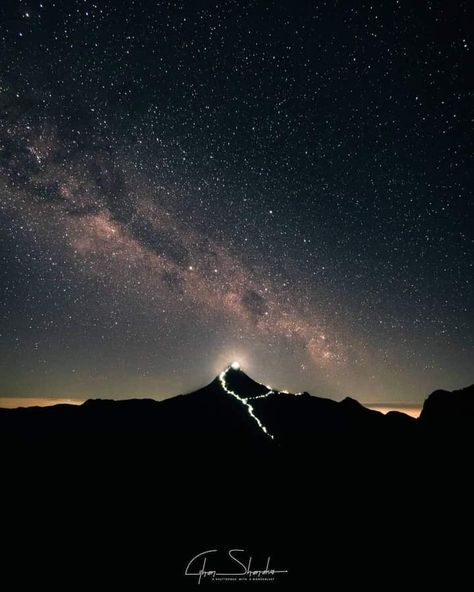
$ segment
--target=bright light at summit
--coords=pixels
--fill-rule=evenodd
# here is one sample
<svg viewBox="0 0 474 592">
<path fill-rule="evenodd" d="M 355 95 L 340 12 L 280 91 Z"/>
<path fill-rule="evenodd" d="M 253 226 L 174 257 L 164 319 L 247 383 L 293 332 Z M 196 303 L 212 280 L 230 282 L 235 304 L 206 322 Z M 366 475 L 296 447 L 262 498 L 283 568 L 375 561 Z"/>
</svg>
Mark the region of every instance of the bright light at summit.
<svg viewBox="0 0 474 592">
<path fill-rule="evenodd" d="M 235 370 L 239 370 L 240 368 L 240 363 L 237 361 L 233 361 L 231 364 L 231 368 Z"/>
</svg>

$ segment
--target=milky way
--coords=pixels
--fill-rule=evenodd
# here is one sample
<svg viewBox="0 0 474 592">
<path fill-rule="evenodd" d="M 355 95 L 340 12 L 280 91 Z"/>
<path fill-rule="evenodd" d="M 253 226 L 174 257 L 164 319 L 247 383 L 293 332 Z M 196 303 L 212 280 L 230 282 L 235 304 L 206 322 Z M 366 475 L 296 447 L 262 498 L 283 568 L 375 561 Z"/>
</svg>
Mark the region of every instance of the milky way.
<svg viewBox="0 0 474 592">
<path fill-rule="evenodd" d="M 279 387 L 339 397 L 347 393 L 369 402 L 421 400 L 431 388 L 461 386 L 473 379 L 468 361 L 472 355 L 472 235 L 469 224 L 467 81 L 469 42 L 464 26 L 467 5 L 412 9 L 402 4 L 344 7 L 325 4 L 301 7 L 253 2 L 131 4 L 120 8 L 110 2 L 29 3 L 0 9 L 0 222 L 2 230 L 2 396 L 166 396 L 201 386 L 237 358 L 255 378 Z"/>
</svg>

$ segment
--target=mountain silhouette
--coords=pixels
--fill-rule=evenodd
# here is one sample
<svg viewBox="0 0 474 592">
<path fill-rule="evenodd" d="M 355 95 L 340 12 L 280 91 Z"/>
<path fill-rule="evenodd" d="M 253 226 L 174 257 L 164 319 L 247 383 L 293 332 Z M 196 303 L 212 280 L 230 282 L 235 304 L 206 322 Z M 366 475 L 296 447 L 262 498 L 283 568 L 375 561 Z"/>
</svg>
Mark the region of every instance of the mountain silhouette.
<svg viewBox="0 0 474 592">
<path fill-rule="evenodd" d="M 437 390 L 432 393 L 425 401 L 419 419 L 420 423 L 426 428 L 433 430 L 451 430 L 472 431 L 474 414 L 474 385 L 462 389 L 453 391 Z"/>
<path fill-rule="evenodd" d="M 269 554 L 273 564 L 288 570 L 288 589 L 305 589 L 308 583 L 322 584 L 328 577 L 334 585 L 380 583 L 376 567 L 389 568 L 391 582 L 401 586 L 415 577 L 409 559 L 419 556 L 420 548 L 431 557 L 430 576 L 445 562 L 444 539 L 453 548 L 454 534 L 438 535 L 452 524 L 463 524 L 469 502 L 462 501 L 470 473 L 474 386 L 456 392 L 436 391 L 427 398 L 419 420 L 395 411 L 386 415 L 368 409 L 350 397 L 338 402 L 304 393 L 297 396 L 268 388 L 247 376 L 240 368 L 228 367 L 208 385 L 194 392 L 160 401 L 141 399 L 119 401 L 92 399 L 79 406 L 62 405 L 40 408 L 0 409 L 0 438 L 4 499 L 3 521 L 12 518 L 11 537 L 21 534 L 22 542 L 51 553 L 45 544 L 44 533 L 53 541 L 54 556 L 75 575 L 103 576 L 104 581 L 121 583 L 126 573 L 135 589 L 145 588 L 151 580 L 177 590 L 197 583 L 183 574 L 187 561 L 206 549 L 244 548 L 264 565 Z M 426 582 L 425 568 L 419 577 Z"/>
<path fill-rule="evenodd" d="M 339 403 L 331 399 L 313 396 L 306 392 L 296 395 L 278 391 L 257 382 L 240 369 L 230 365 L 208 385 L 194 392 L 158 401 L 150 399 L 111 400 L 91 399 L 79 406 L 62 404 L 49 407 L 36 407 L 12 409 L 0 409 L 0 432 L 3 437 L 31 440 L 44 438 L 113 435 L 150 436 L 182 442 L 191 439 L 194 447 L 203 441 L 212 441 L 220 446 L 253 447 L 255 452 L 271 448 L 280 449 L 305 446 L 310 447 L 320 438 L 349 438 L 353 441 L 377 438 L 381 440 L 403 438 L 440 429 L 451 431 L 472 426 L 474 415 L 474 385 L 452 393 L 440 390 L 433 392 L 426 400 L 418 421 L 400 412 L 383 413 L 369 409 L 348 396 Z"/>
</svg>

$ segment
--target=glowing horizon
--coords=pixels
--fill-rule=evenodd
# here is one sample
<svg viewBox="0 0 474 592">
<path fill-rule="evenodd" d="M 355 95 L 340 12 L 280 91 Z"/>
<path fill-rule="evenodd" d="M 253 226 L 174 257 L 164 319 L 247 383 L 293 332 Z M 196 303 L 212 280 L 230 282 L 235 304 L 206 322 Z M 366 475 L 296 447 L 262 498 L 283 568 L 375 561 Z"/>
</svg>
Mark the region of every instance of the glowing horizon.
<svg viewBox="0 0 474 592">
<path fill-rule="evenodd" d="M 45 407 L 63 404 L 76 405 L 81 405 L 89 398 L 65 398 L 43 397 L 0 397 L 0 409 L 14 409 L 32 407 Z M 397 411 L 418 419 L 423 405 L 418 403 L 411 404 L 401 403 L 371 404 L 361 403 L 364 407 L 386 414 L 391 411 Z M 154 399 L 153 395 L 146 397 L 132 397 L 135 398 Z M 300 393 L 286 393 L 296 396 Z M 285 393 L 285 391 L 279 391 L 277 392 Z M 109 399 L 109 397 L 104 397 L 104 399 Z M 113 399 L 116 400 L 125 400 L 123 399 Z"/>
</svg>

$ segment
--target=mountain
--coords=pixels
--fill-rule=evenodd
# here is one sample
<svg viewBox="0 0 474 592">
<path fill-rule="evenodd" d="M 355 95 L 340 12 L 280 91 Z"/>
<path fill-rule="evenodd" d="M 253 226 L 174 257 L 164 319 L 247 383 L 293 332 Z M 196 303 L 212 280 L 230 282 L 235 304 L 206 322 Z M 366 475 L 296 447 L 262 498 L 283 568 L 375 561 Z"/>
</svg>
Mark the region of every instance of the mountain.
<svg viewBox="0 0 474 592">
<path fill-rule="evenodd" d="M 460 430 L 472 433 L 474 413 L 474 384 L 468 387 L 450 392 L 443 390 L 436 390 L 425 400 L 419 420 L 424 427 L 433 430 L 440 430 L 447 431 Z"/>
<path fill-rule="evenodd" d="M 296 395 L 272 389 L 255 381 L 234 364 L 226 368 L 208 385 L 190 394 L 173 397 L 159 402 L 151 399 L 134 399 L 118 401 L 96 399 L 87 401 L 80 406 L 66 405 L 38 408 L 0 409 L 0 435 L 21 440 L 30 441 L 57 438 L 68 439 L 84 437 L 129 436 L 167 441 L 174 446 L 192 442 L 192 451 L 204 444 L 222 450 L 226 447 L 235 447 L 237 453 L 246 446 L 256 454 L 262 451 L 302 448 L 307 451 L 323 439 L 337 442 L 350 439 L 353 444 L 376 439 L 380 442 L 402 441 L 433 430 L 453 430 L 472 426 L 474 415 L 474 386 L 454 392 L 436 391 L 428 397 L 418 420 L 397 412 L 384 414 L 368 409 L 349 396 L 340 402 L 303 393 Z"/>
<path fill-rule="evenodd" d="M 271 557 L 271 564 L 288 571 L 288 589 L 303 589 L 330 581 L 334 585 L 379 584 L 387 578 L 401 587 L 414 578 L 413 561 L 422 551 L 430 559 L 419 572 L 420 583 L 445 563 L 444 541 L 453 549 L 454 533 L 448 533 L 451 525 L 464 524 L 470 506 L 469 483 L 472 446 L 456 437 L 461 431 L 471 439 L 473 387 L 452 393 L 437 391 L 428 398 L 418 421 L 400 413 L 383 414 L 367 409 L 349 397 L 340 402 L 306 394 L 294 395 L 277 391 L 251 380 L 239 367 L 229 366 L 208 385 L 194 392 L 164 400 L 89 400 L 80 406 L 60 405 L 44 408 L 0 409 L 0 444 L 2 452 L 2 525 L 5 539 L 14 550 L 27 546 L 47 552 L 48 560 L 36 569 L 47 569 L 48 581 L 67 567 L 72 577 L 102 578 L 103 584 L 122 583 L 126 573 L 134 590 L 148 587 L 150 581 L 174 590 L 198 584 L 196 578 L 185 577 L 185 565 L 194 556 L 208 549 L 245 549 L 258 566 Z"/>
</svg>

